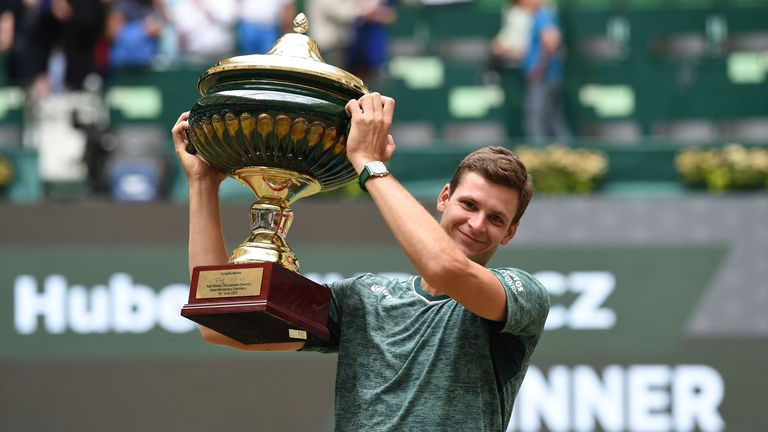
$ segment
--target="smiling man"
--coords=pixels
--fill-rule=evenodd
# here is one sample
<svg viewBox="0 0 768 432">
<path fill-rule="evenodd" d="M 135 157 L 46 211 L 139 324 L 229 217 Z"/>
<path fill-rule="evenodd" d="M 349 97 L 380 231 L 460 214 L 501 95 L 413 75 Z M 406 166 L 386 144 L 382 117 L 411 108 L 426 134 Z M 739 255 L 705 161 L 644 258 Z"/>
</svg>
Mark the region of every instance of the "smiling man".
<svg viewBox="0 0 768 432">
<path fill-rule="evenodd" d="M 251 351 L 282 350 L 309 350 L 338 353 L 336 392 L 336 431 L 504 431 L 509 420 L 513 404 L 529 364 L 530 358 L 540 338 L 549 309 L 549 297 L 544 287 L 527 272 L 511 267 L 495 269 L 485 267 L 499 246 L 507 244 L 514 236 L 533 193 L 532 182 L 523 164 L 512 152 L 500 147 L 486 147 L 467 156 L 437 198 L 437 211 L 442 214 L 439 223 L 388 172 L 385 165 L 396 149 L 390 132 L 395 100 L 373 93 L 346 104 L 352 123 L 347 142 L 347 157 L 359 174 L 360 186 L 369 193 L 399 245 L 419 273 L 405 282 L 368 274 L 331 284 L 332 298 L 328 321 L 332 341 L 320 344 L 300 343 L 245 345 L 201 326 L 201 332 L 208 342 Z M 177 152 L 190 180 L 190 267 L 225 263 L 227 258 L 222 237 L 217 195 L 222 176 L 199 159 L 184 152 L 188 124 L 184 113 L 173 130 Z"/>
</svg>

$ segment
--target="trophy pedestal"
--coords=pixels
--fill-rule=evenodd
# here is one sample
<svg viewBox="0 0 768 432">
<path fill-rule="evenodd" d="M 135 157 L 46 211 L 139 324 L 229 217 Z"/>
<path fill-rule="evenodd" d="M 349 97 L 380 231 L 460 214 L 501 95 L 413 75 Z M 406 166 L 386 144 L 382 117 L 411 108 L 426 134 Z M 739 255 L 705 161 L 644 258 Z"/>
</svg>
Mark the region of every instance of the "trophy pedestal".
<svg viewBox="0 0 768 432">
<path fill-rule="evenodd" d="M 182 309 L 181 315 L 204 326 L 245 344 L 289 342 L 304 342 L 312 340 L 328 340 L 330 336 L 327 326 L 328 309 L 331 297 L 329 289 L 277 264 L 269 262 L 194 267 L 188 303 Z"/>
</svg>

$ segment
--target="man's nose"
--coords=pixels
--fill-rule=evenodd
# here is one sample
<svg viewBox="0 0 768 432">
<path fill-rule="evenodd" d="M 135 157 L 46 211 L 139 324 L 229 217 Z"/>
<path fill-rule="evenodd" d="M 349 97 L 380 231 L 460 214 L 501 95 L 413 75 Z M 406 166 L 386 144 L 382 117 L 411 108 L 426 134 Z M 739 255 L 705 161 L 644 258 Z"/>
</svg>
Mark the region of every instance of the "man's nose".
<svg viewBox="0 0 768 432">
<path fill-rule="evenodd" d="M 484 221 L 485 217 L 481 212 L 477 212 L 471 216 L 468 221 L 471 228 L 475 231 L 482 231 L 484 227 Z"/>
</svg>

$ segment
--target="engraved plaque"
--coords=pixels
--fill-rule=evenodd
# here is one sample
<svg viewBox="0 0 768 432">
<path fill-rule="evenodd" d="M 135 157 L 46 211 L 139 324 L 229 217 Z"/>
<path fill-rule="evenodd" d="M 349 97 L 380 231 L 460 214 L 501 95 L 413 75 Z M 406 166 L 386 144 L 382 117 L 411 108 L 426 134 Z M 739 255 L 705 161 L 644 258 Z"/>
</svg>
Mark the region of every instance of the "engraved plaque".
<svg viewBox="0 0 768 432">
<path fill-rule="evenodd" d="M 195 299 L 220 298 L 250 296 L 258 296 L 261 291 L 263 272 L 263 268 L 244 268 L 240 269 L 234 268 L 233 269 L 215 270 L 206 270 L 199 273 Z"/>
</svg>

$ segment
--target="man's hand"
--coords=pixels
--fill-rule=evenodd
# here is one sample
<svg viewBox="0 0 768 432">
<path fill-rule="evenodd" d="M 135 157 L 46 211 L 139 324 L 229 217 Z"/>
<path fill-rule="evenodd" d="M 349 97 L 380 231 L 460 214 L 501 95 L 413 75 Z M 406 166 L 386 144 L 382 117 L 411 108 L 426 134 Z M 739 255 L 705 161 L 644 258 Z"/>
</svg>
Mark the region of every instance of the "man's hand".
<svg viewBox="0 0 768 432">
<path fill-rule="evenodd" d="M 190 180 L 210 180 L 219 183 L 225 179 L 226 175 L 212 167 L 200 157 L 190 154 L 185 150 L 188 143 L 188 138 L 187 133 L 190 127 L 188 122 L 189 112 L 183 112 L 180 116 L 172 130 L 172 134 L 176 153 L 187 175 Z"/>
<path fill-rule="evenodd" d="M 361 172 L 365 164 L 372 161 L 380 161 L 385 162 L 389 160 L 394 152 L 396 147 L 390 132 L 394 110 L 395 101 L 391 98 L 383 96 L 375 92 L 364 96 L 358 100 L 350 100 L 345 107 L 346 112 L 351 118 L 351 126 L 347 142 L 347 157 L 357 172 Z"/>
</svg>

